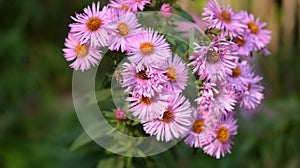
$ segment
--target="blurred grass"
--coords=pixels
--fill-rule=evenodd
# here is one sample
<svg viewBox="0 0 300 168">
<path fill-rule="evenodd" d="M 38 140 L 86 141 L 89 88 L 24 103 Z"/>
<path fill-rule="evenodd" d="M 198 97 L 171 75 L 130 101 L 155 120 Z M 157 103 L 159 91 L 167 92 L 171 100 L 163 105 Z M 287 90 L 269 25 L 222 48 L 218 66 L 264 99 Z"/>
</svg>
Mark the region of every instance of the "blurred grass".
<svg viewBox="0 0 300 168">
<path fill-rule="evenodd" d="M 88 145 L 72 153 L 69 148 L 74 139 L 81 133 L 82 129 L 76 117 L 72 102 L 71 88 L 72 72 L 62 54 L 63 43 L 68 31 L 67 25 L 71 22 L 70 16 L 77 12 L 81 12 L 84 6 L 91 4 L 91 0 L 87 1 L 31 0 L 23 1 L 9 0 L 0 0 L 1 23 L 0 28 L 0 111 L 0 167 L 8 168 L 51 167 L 95 167 L 100 159 L 105 157 L 103 149 L 94 143 Z M 199 151 L 193 154 L 193 150 L 181 143 L 175 148 L 167 152 L 145 159 L 133 159 L 135 167 L 196 167 L 300 167 L 300 149 L 298 145 L 300 141 L 299 129 L 300 121 L 300 74 L 299 39 L 298 35 L 300 26 L 294 25 L 291 41 L 283 41 L 284 30 L 282 18 L 286 18 L 285 13 L 282 9 L 282 1 L 267 1 L 272 3 L 273 14 L 269 17 L 266 11 L 259 11 L 257 16 L 264 16 L 263 20 L 272 20 L 269 24 L 275 31 L 271 47 L 273 54 L 267 57 L 259 58 L 257 66 L 264 78 L 266 89 L 266 99 L 255 118 L 239 117 L 239 134 L 235 138 L 232 153 L 224 158 L 217 160 L 206 155 Z M 248 2 L 240 4 L 252 11 L 255 7 Z M 233 7 L 240 8 L 239 2 Z M 197 5 L 200 9 L 203 3 Z M 288 43 L 289 48 L 283 47 Z"/>
</svg>

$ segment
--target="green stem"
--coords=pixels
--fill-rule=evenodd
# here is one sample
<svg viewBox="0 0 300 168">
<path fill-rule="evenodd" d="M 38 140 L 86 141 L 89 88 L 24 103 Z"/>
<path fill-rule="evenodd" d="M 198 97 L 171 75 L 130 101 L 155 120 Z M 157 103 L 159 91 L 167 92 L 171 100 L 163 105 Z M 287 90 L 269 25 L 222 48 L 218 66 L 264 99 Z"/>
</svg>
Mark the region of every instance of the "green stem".
<svg viewBox="0 0 300 168">
<path fill-rule="evenodd" d="M 132 165 L 132 157 L 127 157 L 126 162 L 126 168 L 131 168 L 132 167 L 131 163 Z"/>
</svg>

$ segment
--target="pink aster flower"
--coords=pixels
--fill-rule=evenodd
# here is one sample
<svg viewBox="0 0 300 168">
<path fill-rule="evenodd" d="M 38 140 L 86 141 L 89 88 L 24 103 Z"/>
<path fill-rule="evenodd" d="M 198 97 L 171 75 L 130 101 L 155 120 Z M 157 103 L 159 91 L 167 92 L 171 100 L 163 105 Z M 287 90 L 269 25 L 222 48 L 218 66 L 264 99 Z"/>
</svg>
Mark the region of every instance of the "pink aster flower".
<svg viewBox="0 0 300 168">
<path fill-rule="evenodd" d="M 247 25 L 246 31 L 248 35 L 248 37 L 251 41 L 251 42 L 254 46 L 254 50 L 256 51 L 261 49 L 265 47 L 269 44 L 271 40 L 271 35 L 270 37 L 271 31 L 269 30 L 267 30 L 263 28 L 267 25 L 266 24 L 265 22 L 260 22 L 258 17 L 256 20 L 253 15 L 254 14 L 248 14 L 247 11 L 242 11 L 238 13 L 243 19 L 241 20 L 243 24 Z"/>
<path fill-rule="evenodd" d="M 161 116 L 151 121 L 145 122 L 143 125 L 144 129 L 146 133 L 151 135 L 151 136 L 155 135 L 157 140 L 160 141 L 165 141 L 167 142 L 175 138 L 179 138 L 183 137 L 192 125 L 193 120 L 192 116 L 193 112 L 189 102 L 184 96 L 180 94 L 175 94 L 177 95 L 172 96 L 167 107 Z"/>
<path fill-rule="evenodd" d="M 145 122 L 150 121 L 157 118 L 162 115 L 166 108 L 168 104 L 169 95 L 163 94 L 156 94 L 152 97 L 151 98 L 142 96 L 134 96 L 134 94 L 132 94 L 132 96 L 127 98 L 127 101 L 131 102 L 129 106 L 131 113 L 132 111 L 133 116 L 137 117 L 142 121 L 140 122 Z"/>
<path fill-rule="evenodd" d="M 133 12 L 137 12 L 138 10 L 143 11 L 145 7 L 146 4 L 150 4 L 150 0 L 124 0 L 125 2 L 129 4 L 130 10 Z"/>
<path fill-rule="evenodd" d="M 125 62 L 123 65 L 124 70 L 123 68 L 122 76 L 123 78 L 122 87 L 126 87 L 128 88 L 124 91 L 128 93 L 131 92 L 135 95 L 142 95 L 146 97 L 150 97 L 154 95 L 157 92 L 161 92 L 164 87 L 167 80 L 167 78 L 162 74 L 166 71 L 161 70 L 159 67 L 154 65 L 150 66 L 146 66 L 146 67 L 140 64 L 131 63 L 131 64 Z"/>
<path fill-rule="evenodd" d="M 163 17 L 168 18 L 173 14 L 173 7 L 171 5 L 164 3 L 161 7 L 160 11 Z"/>
<path fill-rule="evenodd" d="M 146 29 L 140 33 L 130 38 L 128 38 L 127 43 L 128 44 L 127 48 L 129 52 L 128 54 L 128 58 L 131 62 L 136 63 L 140 63 L 146 65 L 150 65 L 165 62 L 171 55 L 170 45 L 165 40 L 164 36 L 159 34 L 152 29 Z"/>
<path fill-rule="evenodd" d="M 189 57 L 190 60 L 192 60 L 188 65 L 193 67 L 193 73 L 198 72 L 199 78 L 202 80 L 206 80 L 206 81 L 210 80 L 212 82 L 220 81 L 224 80 L 226 76 L 226 72 L 227 72 L 236 67 L 236 62 L 238 58 L 237 45 L 231 41 L 227 41 L 225 37 L 223 36 L 217 38 L 208 46 L 201 46 L 197 44 L 195 48 L 194 49 L 195 54 Z"/>
<path fill-rule="evenodd" d="M 109 46 L 110 51 L 111 50 L 117 50 L 121 49 L 122 52 L 126 51 L 126 39 L 140 32 L 141 23 L 140 25 L 135 15 L 131 13 L 127 12 L 123 10 L 115 10 L 116 12 L 116 17 L 112 23 L 108 26 L 113 30 L 111 33 L 111 38 Z"/>
<path fill-rule="evenodd" d="M 246 58 L 249 57 L 254 50 L 254 46 L 251 39 L 246 33 L 245 35 L 243 35 L 239 37 L 234 38 L 234 40 L 233 40 L 238 46 L 238 51 L 239 55 Z"/>
<path fill-rule="evenodd" d="M 260 85 L 256 84 L 259 83 L 262 79 L 263 78 L 258 76 L 254 77 L 254 74 L 251 74 L 251 79 L 247 85 L 247 86 L 246 90 L 242 93 L 240 98 L 239 100 L 240 106 L 248 110 L 252 110 L 256 108 L 261 102 L 264 97 L 263 93 L 262 92 L 264 89 L 264 87 Z"/>
<path fill-rule="evenodd" d="M 231 90 L 229 90 L 226 83 L 221 83 L 213 84 L 205 83 L 203 87 L 205 88 L 200 93 L 200 97 L 196 99 L 196 100 L 200 107 L 203 111 L 203 114 L 206 114 L 206 116 L 211 115 L 215 116 L 215 118 L 220 118 L 225 115 L 226 116 L 233 112 L 235 104 L 236 104 L 235 95 Z"/>
<path fill-rule="evenodd" d="M 167 72 L 163 74 L 169 79 L 167 80 L 165 87 L 166 91 L 170 93 L 178 93 L 183 91 L 187 84 L 188 74 L 188 72 L 185 66 L 187 65 L 181 60 L 181 59 L 178 55 L 174 55 L 173 59 L 171 56 L 167 61 Z"/>
<path fill-rule="evenodd" d="M 217 0 L 209 0 L 205 9 L 204 7 L 204 13 L 201 15 L 205 18 L 202 19 L 205 20 L 208 24 L 210 29 L 211 28 L 215 28 L 226 32 L 226 36 L 228 34 L 234 37 L 238 36 L 238 35 L 243 33 L 243 28 L 247 27 L 241 23 L 240 24 L 240 20 L 243 18 L 239 15 L 235 14 L 233 10 L 229 4 L 226 9 L 224 6 L 223 8 L 219 6 Z"/>
<path fill-rule="evenodd" d="M 126 11 L 130 11 L 130 8 L 129 10 L 130 6 L 128 5 L 131 5 L 127 2 L 125 1 L 127 0 L 110 0 L 109 3 L 109 7 L 117 9 L 120 9 Z"/>
<path fill-rule="evenodd" d="M 73 61 L 73 63 L 69 65 L 75 70 L 79 70 L 83 71 L 87 70 L 91 68 L 91 66 L 95 66 L 99 64 L 99 60 L 103 59 L 102 58 L 101 52 L 99 48 L 91 46 L 87 43 L 86 44 L 82 44 L 74 37 L 73 33 L 69 33 L 68 36 L 69 37 L 65 39 L 65 47 L 67 47 L 63 49 L 65 59 L 68 61 Z"/>
<path fill-rule="evenodd" d="M 197 102 L 199 106 L 199 110 L 204 118 L 206 118 L 208 115 L 210 111 L 212 104 L 212 102 L 214 98 L 214 94 L 219 92 L 218 91 L 216 88 L 216 84 L 214 83 L 213 83 L 206 82 L 202 84 L 201 89 L 199 94 L 199 98 L 196 99 Z"/>
<path fill-rule="evenodd" d="M 107 7 L 103 7 L 102 11 L 100 11 L 100 2 L 98 2 L 97 5 L 94 2 L 91 9 L 89 5 L 88 7 L 84 8 L 84 13 L 80 14 L 76 14 L 76 16 L 74 17 L 70 17 L 76 22 L 69 25 L 71 29 L 70 32 L 74 33 L 74 36 L 79 39 L 80 43 L 83 44 L 90 42 L 91 46 L 106 46 L 109 38 L 109 30 L 106 26 L 110 20 L 110 11 Z"/>
<path fill-rule="evenodd" d="M 251 74 L 252 68 L 248 65 L 247 61 L 243 61 L 239 63 L 237 63 L 237 66 L 230 71 L 230 73 L 227 77 L 227 81 L 233 91 L 238 92 L 244 91 L 247 87 L 247 84 L 252 81 Z"/>
<path fill-rule="evenodd" d="M 196 117 L 195 118 L 192 126 L 188 132 L 187 133 L 184 142 L 191 147 L 196 148 L 202 148 L 207 137 L 207 130 L 205 118 L 201 115 L 201 111 L 198 111 L 198 116 Z"/>
<path fill-rule="evenodd" d="M 219 159 L 222 155 L 223 158 L 226 153 L 231 153 L 231 147 L 233 143 L 232 141 L 232 137 L 237 134 L 237 127 L 236 123 L 237 121 L 232 117 L 227 117 L 226 119 L 222 120 L 217 124 L 214 125 L 216 126 L 211 126 L 207 129 L 209 129 L 210 133 L 207 133 L 210 135 L 207 139 L 205 144 L 203 148 L 204 152 Z"/>
</svg>

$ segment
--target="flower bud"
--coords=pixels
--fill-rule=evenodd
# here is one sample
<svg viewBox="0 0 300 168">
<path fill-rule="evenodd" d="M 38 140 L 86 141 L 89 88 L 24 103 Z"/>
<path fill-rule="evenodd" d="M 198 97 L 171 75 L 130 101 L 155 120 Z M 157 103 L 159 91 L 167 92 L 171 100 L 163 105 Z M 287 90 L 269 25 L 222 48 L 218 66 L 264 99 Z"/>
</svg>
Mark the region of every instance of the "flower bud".
<svg viewBox="0 0 300 168">
<path fill-rule="evenodd" d="M 160 10 L 163 17 L 168 18 L 173 14 L 173 7 L 171 5 L 167 4 L 164 3 L 161 7 L 161 9 Z"/>
<path fill-rule="evenodd" d="M 120 120 L 125 120 L 126 118 L 126 111 L 119 108 L 118 107 L 115 111 L 115 115 L 116 119 L 122 121 Z"/>
</svg>

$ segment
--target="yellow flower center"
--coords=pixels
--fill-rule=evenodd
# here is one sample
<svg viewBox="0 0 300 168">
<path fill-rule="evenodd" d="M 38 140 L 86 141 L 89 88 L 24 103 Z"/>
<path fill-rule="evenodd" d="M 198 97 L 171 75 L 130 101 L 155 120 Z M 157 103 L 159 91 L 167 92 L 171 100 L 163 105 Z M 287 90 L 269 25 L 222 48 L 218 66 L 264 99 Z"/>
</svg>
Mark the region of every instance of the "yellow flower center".
<svg viewBox="0 0 300 168">
<path fill-rule="evenodd" d="M 214 50 L 209 50 L 206 55 L 207 57 L 207 61 L 212 64 L 214 64 L 220 61 L 220 56 L 218 52 Z"/>
<path fill-rule="evenodd" d="M 125 23 L 119 23 L 118 28 L 117 26 L 118 34 L 122 36 L 126 36 L 130 33 L 130 29 L 128 25 Z"/>
<path fill-rule="evenodd" d="M 174 117 L 173 112 L 174 111 L 168 110 L 164 112 L 163 117 L 162 119 L 164 123 L 168 123 L 172 121 Z"/>
<path fill-rule="evenodd" d="M 147 105 L 150 105 L 151 103 L 150 99 L 147 97 L 142 96 L 142 98 L 140 100 L 141 102 Z"/>
<path fill-rule="evenodd" d="M 145 55 L 149 55 L 153 53 L 154 51 L 154 44 L 149 42 L 143 42 L 145 43 L 141 43 L 140 46 L 140 51 Z"/>
<path fill-rule="evenodd" d="M 176 81 L 177 77 L 176 69 L 174 67 L 170 66 L 168 68 L 168 72 L 164 74 L 170 79 L 171 83 L 172 82 Z"/>
<path fill-rule="evenodd" d="M 258 34 L 259 30 L 259 26 L 254 22 L 250 22 L 246 24 L 248 25 L 248 27 L 250 30 L 252 34 Z"/>
<path fill-rule="evenodd" d="M 102 20 L 100 18 L 96 17 L 91 17 L 93 18 L 90 18 L 86 24 L 87 28 L 91 31 L 95 31 L 99 29 L 102 25 Z"/>
<path fill-rule="evenodd" d="M 220 19 L 226 23 L 230 23 L 231 21 L 231 13 L 227 11 L 222 11 L 220 14 Z"/>
<path fill-rule="evenodd" d="M 203 130 L 204 122 L 203 120 L 196 120 L 194 123 L 192 128 L 193 132 L 198 133 L 198 134 Z"/>
<path fill-rule="evenodd" d="M 143 71 L 138 72 L 137 76 L 139 76 L 137 77 L 143 80 L 147 80 L 150 79 L 146 73 L 145 70 L 141 70 Z"/>
<path fill-rule="evenodd" d="M 236 44 L 238 44 L 238 46 L 244 46 L 245 45 L 245 41 L 244 38 L 236 38 L 234 39 Z"/>
<path fill-rule="evenodd" d="M 217 138 L 220 142 L 224 143 L 225 142 L 229 139 L 230 135 L 228 129 L 225 127 L 223 126 L 219 128 L 217 132 Z"/>
<path fill-rule="evenodd" d="M 128 11 L 129 7 L 128 5 L 122 4 L 120 7 L 120 8 L 126 10 L 124 11 Z"/>
<path fill-rule="evenodd" d="M 88 51 L 88 47 L 84 44 L 85 45 L 78 44 L 76 47 L 76 53 L 77 57 L 85 57 L 87 55 Z"/>
<path fill-rule="evenodd" d="M 239 77 L 241 74 L 241 70 L 239 66 L 235 67 L 237 68 L 232 69 L 232 77 L 235 78 Z"/>
</svg>

